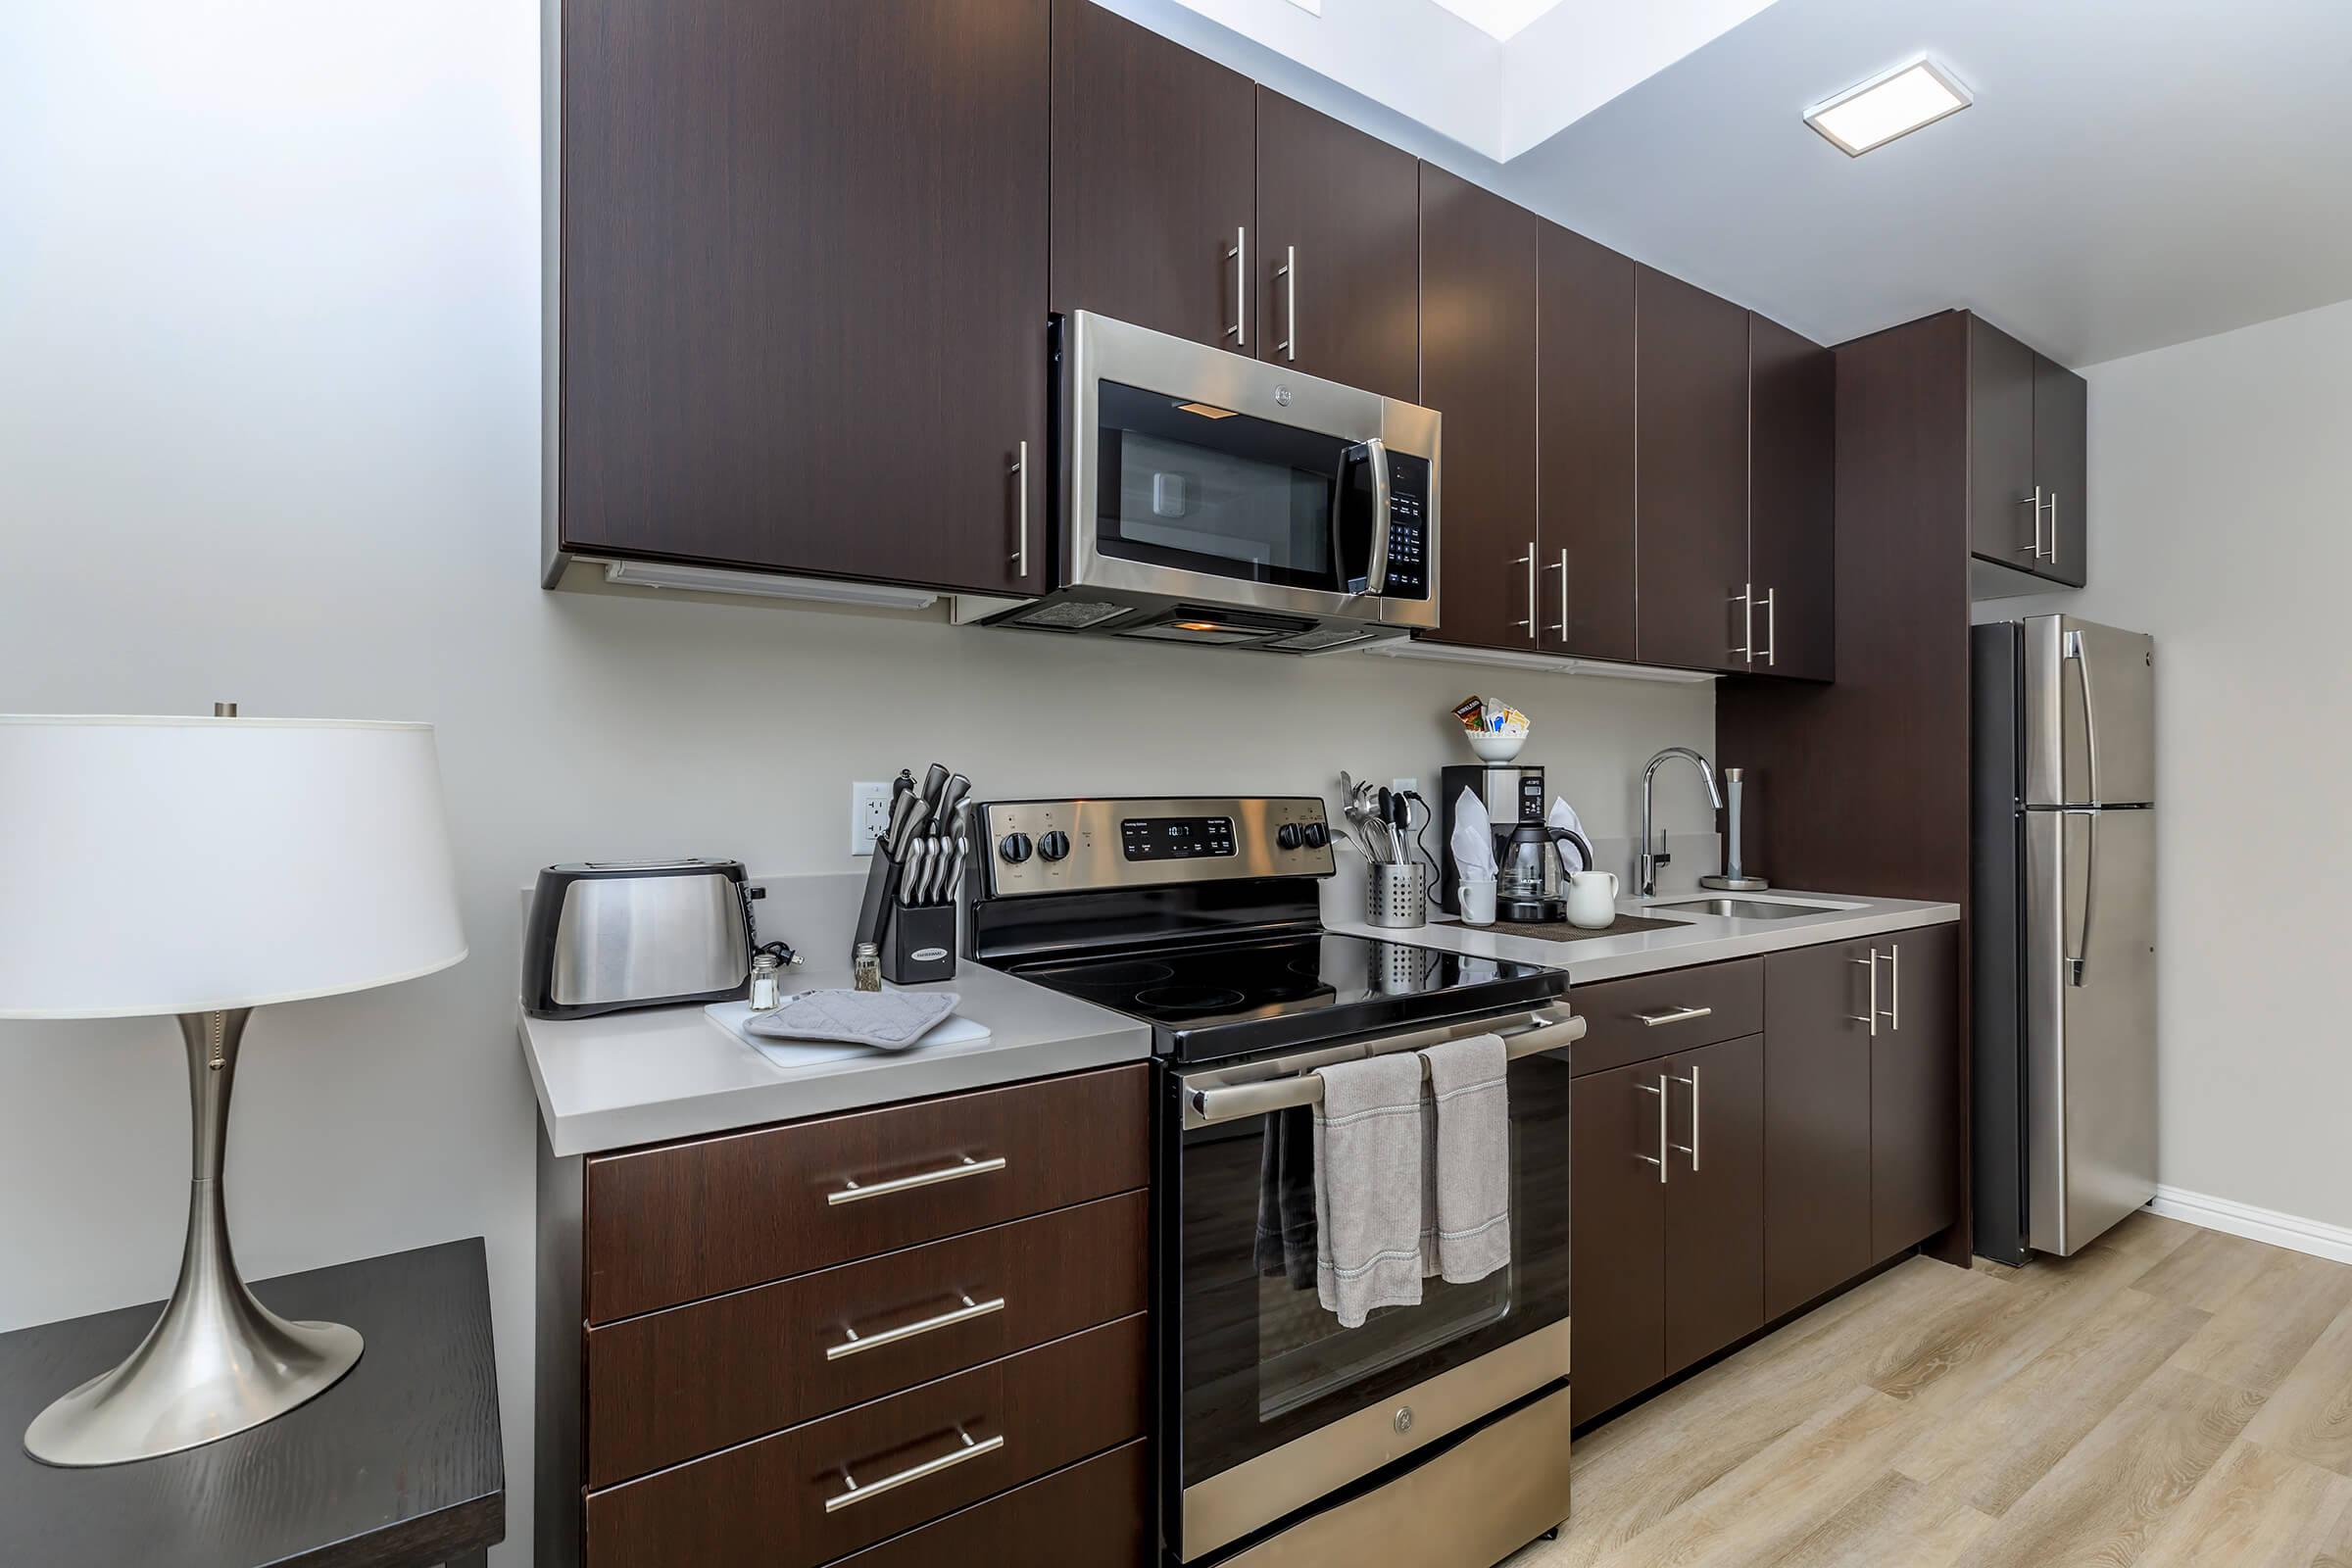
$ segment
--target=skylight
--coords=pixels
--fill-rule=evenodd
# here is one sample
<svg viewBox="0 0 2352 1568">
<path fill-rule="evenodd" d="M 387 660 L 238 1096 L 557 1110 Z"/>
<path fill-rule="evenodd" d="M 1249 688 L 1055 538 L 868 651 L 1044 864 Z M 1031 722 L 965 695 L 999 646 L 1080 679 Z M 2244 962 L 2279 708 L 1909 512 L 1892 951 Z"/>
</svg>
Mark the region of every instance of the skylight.
<svg viewBox="0 0 2352 1568">
<path fill-rule="evenodd" d="M 1497 40 L 1507 40 L 1546 13 L 1556 8 L 1563 0 L 1434 0 L 1435 4 L 1471 24 Z"/>
</svg>

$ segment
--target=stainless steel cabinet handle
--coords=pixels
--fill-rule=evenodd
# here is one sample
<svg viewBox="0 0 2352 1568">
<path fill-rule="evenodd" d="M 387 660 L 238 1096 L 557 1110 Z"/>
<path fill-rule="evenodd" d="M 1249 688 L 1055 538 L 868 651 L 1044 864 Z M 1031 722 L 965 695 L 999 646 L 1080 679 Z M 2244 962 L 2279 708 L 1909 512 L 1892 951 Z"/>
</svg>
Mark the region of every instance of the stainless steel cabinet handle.
<svg viewBox="0 0 2352 1568">
<path fill-rule="evenodd" d="M 1286 246 L 1286 262 L 1275 274 L 1286 280 L 1286 337 L 1276 346 L 1289 362 L 1296 363 L 1297 319 L 1297 268 L 1295 246 Z"/>
<path fill-rule="evenodd" d="M 1655 1165 L 1658 1169 L 1660 1185 L 1668 1184 L 1669 1170 L 1666 1157 L 1669 1147 L 1667 1092 L 1668 1075 L 1660 1071 L 1655 1085 L 1643 1084 L 1635 1086 L 1641 1092 L 1653 1094 L 1658 1097 L 1658 1156 L 1635 1155 L 1639 1161 Z"/>
<path fill-rule="evenodd" d="M 1863 1015 L 1847 1015 L 1848 1021 L 1865 1022 L 1871 1038 L 1876 1038 L 1881 1010 L 1879 1006 L 1878 974 L 1879 955 L 1875 947 L 1868 956 L 1850 959 L 1852 963 L 1866 967 L 1869 973 L 1869 996 L 1867 1012 Z"/>
<path fill-rule="evenodd" d="M 1529 641 L 1537 640 L 1536 541 L 1531 538 L 1525 555 L 1513 563 L 1526 566 L 1526 617 L 1514 624 L 1527 628 Z"/>
<path fill-rule="evenodd" d="M 1700 1101 L 1699 1067 L 1692 1064 L 1688 1077 L 1673 1077 L 1671 1081 L 1686 1084 L 1691 1092 L 1691 1128 L 1690 1145 L 1672 1145 L 1676 1151 L 1684 1152 L 1690 1157 L 1691 1170 L 1695 1175 L 1700 1169 L 1700 1138 L 1699 1134 Z"/>
<path fill-rule="evenodd" d="M 1889 969 L 1889 1006 L 1887 1013 L 1890 1031 L 1899 1033 L 1901 1028 L 1900 1013 L 1899 944 L 1890 944 L 1886 956 Z"/>
<path fill-rule="evenodd" d="M 978 1303 L 966 1293 L 959 1298 L 963 1304 L 957 1308 L 895 1328 L 861 1337 L 854 1329 L 845 1328 L 846 1341 L 825 1348 L 825 1359 L 833 1361 L 1002 1311 L 1007 1302 L 1001 1297 Z"/>
<path fill-rule="evenodd" d="M 2042 522 L 2042 489 L 2037 485 L 2029 497 L 2021 498 L 2015 505 L 2029 505 L 2033 508 L 2034 535 L 2032 544 L 2020 553 L 2029 553 L 2037 561 L 2041 560 L 2043 555 Z"/>
<path fill-rule="evenodd" d="M 1752 664 L 1754 659 L 1752 618 L 1753 609 L 1752 584 L 1744 584 L 1741 594 L 1732 597 L 1726 602 L 1740 605 L 1742 609 L 1742 628 L 1740 645 L 1732 650 L 1732 654 Z"/>
<path fill-rule="evenodd" d="M 1017 457 L 1012 470 L 1018 477 L 1016 549 L 1012 556 L 1017 575 L 1025 576 L 1028 512 L 1028 474 L 1027 442 L 1023 440 L 1018 443 Z"/>
<path fill-rule="evenodd" d="M 1228 252 L 1228 257 L 1235 262 L 1235 280 L 1237 311 L 1235 324 L 1226 329 L 1226 335 L 1234 337 L 1237 347 L 1247 347 L 1246 322 L 1250 289 L 1246 254 L 1246 227 L 1237 226 L 1235 246 Z"/>
<path fill-rule="evenodd" d="M 951 1468 L 1001 1448 L 1005 1441 L 1002 1434 L 977 1442 L 959 1426 L 955 1432 L 962 1446 L 940 1457 L 927 1461 L 861 1487 L 845 1467 L 842 1475 L 848 1490 L 824 1499 L 824 1511 L 828 1514 Z"/>
<path fill-rule="evenodd" d="M 1767 618 L 1767 639 L 1764 654 L 1767 666 L 1777 665 L 1777 588 L 1767 590 L 1763 601 Z"/>
<path fill-rule="evenodd" d="M 2054 566 L 2058 564 L 2058 493 L 2052 490 L 2048 496 L 2049 529 L 2046 562 Z M 2039 531 L 2037 523 L 2037 536 Z"/>
<path fill-rule="evenodd" d="M 861 1185 L 854 1180 L 846 1181 L 844 1187 L 827 1195 L 827 1205 L 840 1205 L 1004 1170 L 1008 1163 L 1004 1156 L 996 1156 L 981 1161 L 965 1154 L 957 1164 L 869 1185 Z"/>
<path fill-rule="evenodd" d="M 1633 1015 L 1646 1027 L 1652 1028 L 1708 1017 L 1712 1012 L 1711 1006 L 1696 1006 L 1685 1005 L 1651 1012 L 1638 1012 Z"/>
<path fill-rule="evenodd" d="M 1567 634 L 1568 552 L 1562 548 L 1556 563 L 1548 564 L 1544 569 L 1558 571 L 1560 575 L 1560 619 L 1549 628 L 1564 639 Z"/>
</svg>

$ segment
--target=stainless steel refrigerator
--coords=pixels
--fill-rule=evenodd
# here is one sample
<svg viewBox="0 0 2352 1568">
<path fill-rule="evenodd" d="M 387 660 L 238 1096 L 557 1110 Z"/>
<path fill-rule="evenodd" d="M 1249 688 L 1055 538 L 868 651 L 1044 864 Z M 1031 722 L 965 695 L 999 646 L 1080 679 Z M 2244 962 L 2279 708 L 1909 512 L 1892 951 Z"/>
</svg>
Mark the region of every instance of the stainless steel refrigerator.
<svg viewBox="0 0 2352 1568">
<path fill-rule="evenodd" d="M 2056 614 L 1974 627 L 1972 821 L 1973 1153 L 1976 1251 L 1994 1260 L 2022 1264 L 2033 1251 L 2071 1255 L 2151 1199 L 2156 1188 L 2155 807 L 2152 640 L 2147 636 Z"/>
</svg>

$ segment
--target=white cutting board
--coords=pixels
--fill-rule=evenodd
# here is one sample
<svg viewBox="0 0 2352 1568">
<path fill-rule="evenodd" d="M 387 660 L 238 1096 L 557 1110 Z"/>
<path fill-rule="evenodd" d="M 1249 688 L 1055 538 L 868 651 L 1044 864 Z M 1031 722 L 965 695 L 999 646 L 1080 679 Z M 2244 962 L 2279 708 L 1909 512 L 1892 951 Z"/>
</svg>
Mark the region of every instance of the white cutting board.
<svg viewBox="0 0 2352 1568">
<path fill-rule="evenodd" d="M 992 1030 L 975 1020 L 954 1013 L 904 1049 L 892 1050 L 845 1042 L 796 1041 L 750 1034 L 744 1027 L 752 1012 L 746 1001 L 707 1004 L 704 1014 L 712 1025 L 756 1051 L 779 1067 L 796 1068 L 828 1062 L 857 1059 L 881 1060 L 916 1053 L 928 1054 L 982 1046 L 993 1040 Z"/>
</svg>

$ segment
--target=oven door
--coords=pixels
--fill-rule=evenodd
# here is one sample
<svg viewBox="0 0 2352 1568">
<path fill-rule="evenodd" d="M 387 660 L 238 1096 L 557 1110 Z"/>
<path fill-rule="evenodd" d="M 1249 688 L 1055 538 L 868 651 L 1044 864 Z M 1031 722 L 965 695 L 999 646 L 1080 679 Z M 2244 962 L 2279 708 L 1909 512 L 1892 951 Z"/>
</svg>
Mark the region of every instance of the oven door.
<svg viewBox="0 0 2352 1568">
<path fill-rule="evenodd" d="M 1082 312 L 1065 318 L 1061 334 L 1063 586 L 1146 595 L 1163 602 L 1250 609 L 1404 627 L 1436 625 L 1437 416 L 1426 410 Z"/>
<path fill-rule="evenodd" d="M 1178 1558 L 1191 1562 L 1568 1376 L 1570 1062 L 1562 1048 L 1584 1033 L 1583 1020 L 1552 1013 L 1518 1012 L 1165 1079 L 1174 1101 L 1163 1117 L 1162 1305 L 1173 1307 L 1162 1349 L 1163 1528 Z M 1425 1279 L 1421 1303 L 1380 1310 L 1352 1331 L 1320 1306 L 1314 1279 L 1312 1109 L 1300 1099 L 1321 1064 L 1492 1029 L 1509 1048 L 1512 1262 L 1473 1285 Z"/>
</svg>

